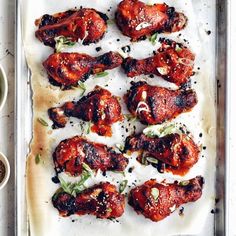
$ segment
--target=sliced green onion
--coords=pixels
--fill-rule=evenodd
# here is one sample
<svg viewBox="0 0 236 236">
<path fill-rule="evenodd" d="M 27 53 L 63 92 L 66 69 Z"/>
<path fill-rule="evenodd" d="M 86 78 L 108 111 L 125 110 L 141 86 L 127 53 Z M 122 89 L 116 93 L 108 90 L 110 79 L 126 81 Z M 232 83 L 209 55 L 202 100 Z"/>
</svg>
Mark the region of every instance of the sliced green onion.
<svg viewBox="0 0 236 236">
<path fill-rule="evenodd" d="M 127 120 L 131 122 L 135 122 L 137 119 L 137 117 L 136 117 L 131 114 L 125 114 L 126 115 L 124 115 L 126 119 L 127 117 Z"/>
<path fill-rule="evenodd" d="M 158 188 L 152 188 L 151 190 L 151 194 L 156 202 L 157 198 L 158 199 L 160 193 Z"/>
<path fill-rule="evenodd" d="M 88 166 L 90 165 L 87 165 L 87 164 L 83 162 L 82 165 L 83 169 L 88 172 L 92 173 L 92 169 Z"/>
<path fill-rule="evenodd" d="M 125 172 L 123 171 L 111 171 L 114 173 L 121 174 L 125 177 Z"/>
<path fill-rule="evenodd" d="M 86 134 L 89 134 L 91 130 L 91 122 L 90 120 L 87 124 L 87 127 Z"/>
<path fill-rule="evenodd" d="M 154 33 L 149 39 L 149 40 L 154 46 L 156 44 L 158 33 Z"/>
<path fill-rule="evenodd" d="M 109 213 L 113 212 L 112 211 L 112 208 L 108 208 L 106 211 Z"/>
<path fill-rule="evenodd" d="M 146 159 L 149 163 L 158 164 L 158 160 L 156 158 L 150 157 L 146 157 Z"/>
<path fill-rule="evenodd" d="M 108 25 L 111 25 L 115 23 L 115 20 L 113 19 L 108 19 L 107 22 Z"/>
<path fill-rule="evenodd" d="M 35 163 L 38 164 L 40 163 L 41 159 L 41 155 L 39 154 L 38 153 L 35 157 Z"/>
<path fill-rule="evenodd" d="M 119 188 L 119 192 L 122 193 L 125 189 L 128 183 L 128 180 L 123 180 L 120 184 Z"/>
<path fill-rule="evenodd" d="M 40 118 L 38 118 L 37 121 L 41 124 L 46 127 L 48 126 L 48 124 L 44 119 Z"/>
<path fill-rule="evenodd" d="M 159 74 L 163 75 L 167 75 L 168 73 L 168 68 L 166 67 L 157 67 L 157 72 L 158 70 Z"/>
<path fill-rule="evenodd" d="M 55 37 L 54 39 L 56 43 L 55 47 L 56 51 L 57 52 L 61 52 L 64 48 L 74 46 L 76 42 L 72 42 L 71 39 L 72 38 L 68 38 L 64 36 L 57 36 L 59 37 Z"/>
<path fill-rule="evenodd" d="M 156 136 L 161 137 L 163 137 L 174 132 L 179 132 L 176 129 L 176 128 L 175 124 L 165 125 L 167 124 L 163 124 L 161 125 L 153 125 L 149 126 L 143 130 L 143 133 L 148 137 L 152 138 Z"/>
<path fill-rule="evenodd" d="M 191 182 L 187 180 L 186 181 L 182 181 L 178 184 L 181 186 L 186 186 Z"/>
<path fill-rule="evenodd" d="M 86 91 L 86 87 L 85 84 L 80 81 L 79 80 L 78 85 L 82 91 L 83 92 L 79 95 L 82 96 L 83 96 Z"/>
<path fill-rule="evenodd" d="M 109 75 L 109 73 L 105 71 L 106 72 L 100 72 L 96 74 L 96 78 L 104 77 Z"/>
<path fill-rule="evenodd" d="M 82 172 L 80 181 L 79 181 L 75 183 L 66 182 L 63 178 L 59 177 L 60 183 L 62 188 L 65 192 L 74 196 L 75 198 L 78 192 L 79 193 L 86 189 L 86 186 L 84 184 L 91 176 L 92 171 L 90 167 L 85 163 L 82 164 L 83 168 L 83 172 Z"/>
<path fill-rule="evenodd" d="M 148 164 L 147 160 L 145 156 L 142 156 L 141 163 L 142 164 L 146 166 L 148 165 Z"/>
<path fill-rule="evenodd" d="M 180 44 L 176 44 L 175 49 L 176 52 L 181 52 L 182 50 L 182 48 L 178 45 Z"/>
<path fill-rule="evenodd" d="M 124 150 L 124 145 L 118 144 L 116 144 L 116 147 L 120 150 L 118 151 L 123 152 Z"/>
</svg>

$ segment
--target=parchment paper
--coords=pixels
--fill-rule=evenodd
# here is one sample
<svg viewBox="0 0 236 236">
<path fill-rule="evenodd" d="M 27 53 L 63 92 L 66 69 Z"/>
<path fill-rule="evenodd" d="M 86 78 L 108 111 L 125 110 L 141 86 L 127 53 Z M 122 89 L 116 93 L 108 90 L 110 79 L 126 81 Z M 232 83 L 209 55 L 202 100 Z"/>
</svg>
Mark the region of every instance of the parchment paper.
<svg viewBox="0 0 236 236">
<path fill-rule="evenodd" d="M 214 187 L 216 146 L 215 141 L 215 100 L 214 89 L 215 85 L 214 72 L 214 47 L 209 46 L 209 36 L 205 31 L 207 26 L 199 24 L 202 19 L 198 18 L 194 1 L 186 0 L 164 1 L 169 5 L 174 6 L 177 10 L 185 13 L 189 20 L 186 30 L 172 34 L 161 34 L 157 37 L 167 37 L 183 43 L 196 53 L 195 69 L 196 73 L 192 78 L 192 86 L 197 92 L 199 103 L 190 113 L 183 114 L 173 121 L 183 123 L 193 135 L 196 142 L 201 146 L 206 146 L 206 150 L 202 150 L 199 161 L 185 177 L 175 176 L 169 173 L 160 174 L 151 166 L 144 167 L 135 160 L 135 154 L 130 160 L 129 167 L 136 166 L 132 174 L 127 172 L 125 177 L 119 174 L 109 173 L 107 179 L 100 173 L 88 181 L 87 186 L 90 186 L 101 181 L 109 181 L 118 186 L 123 179 L 128 179 L 130 186 L 136 178 L 138 185 L 154 177 L 161 182 L 164 178 L 168 182 L 192 178 L 198 175 L 204 176 L 205 182 L 202 198 L 194 203 L 184 205 L 184 216 L 179 216 L 178 210 L 161 222 L 155 223 L 138 214 L 127 204 L 124 215 L 115 222 L 108 220 L 97 219 L 93 216 L 73 216 L 66 218 L 59 217 L 57 210 L 51 205 L 51 197 L 59 186 L 53 183 L 51 179 L 55 174 L 52 159 L 52 153 L 60 141 L 66 138 L 81 134 L 80 120 L 71 118 L 73 125 L 69 123 L 65 128 L 54 130 L 50 127 L 52 123 L 49 119 L 47 113 L 48 108 L 62 104 L 66 101 L 80 98 L 81 89 L 62 91 L 57 87 L 50 85 L 46 74 L 41 63 L 54 51 L 50 48 L 45 46 L 36 39 L 34 35 L 35 29 L 34 20 L 47 13 L 51 14 L 77 7 L 91 7 L 105 13 L 113 20 L 117 4 L 121 1 L 115 0 L 76 0 L 44 0 L 38 1 L 24 0 L 22 7 L 23 15 L 24 49 L 26 53 L 28 65 L 32 73 L 31 83 L 33 92 L 33 138 L 31 144 L 31 151 L 28 157 L 26 178 L 27 182 L 27 206 L 29 217 L 31 235 L 45 235 L 49 236 L 60 235 L 98 236 L 143 235 L 149 236 L 164 235 L 177 235 L 196 234 L 200 231 L 214 205 Z M 129 38 L 122 35 L 115 24 L 109 24 L 108 31 L 103 39 L 97 43 L 87 46 L 77 45 L 66 50 L 72 52 L 85 52 L 93 56 L 100 55 L 111 50 L 120 52 L 124 56 L 131 56 L 137 58 L 144 58 L 151 55 L 160 45 L 153 45 L 147 40 L 135 43 L 131 43 Z M 176 89 L 173 85 L 156 76 L 152 79 L 147 76 L 142 76 L 132 79 L 126 77 L 120 67 L 109 72 L 108 77 L 98 78 L 90 77 L 85 84 L 87 89 L 85 94 L 92 90 L 97 85 L 103 86 L 117 96 L 123 97 L 129 87 L 131 81 L 138 81 L 145 78 L 151 84 Z M 86 137 L 91 140 L 113 146 L 124 143 L 123 135 L 127 136 L 133 132 L 131 128 L 127 134 L 120 126 L 127 126 L 127 123 L 118 123 L 113 125 L 113 138 L 104 138 L 90 132 Z M 121 50 L 121 46 L 131 45 L 131 52 L 125 55 Z M 42 118 L 48 122 L 49 127 L 42 126 L 36 119 Z M 39 164 L 35 164 L 35 156 L 40 153 L 42 160 Z M 75 181 L 80 178 L 71 178 L 63 173 L 63 178 L 69 181 Z M 128 114 L 126 106 L 122 101 L 123 114 Z M 136 125 L 140 131 L 145 127 L 137 122 Z M 96 52 L 95 47 L 102 47 L 101 52 Z M 209 7 L 201 0 L 202 7 Z M 162 2 L 152 0 L 147 2 L 151 3 Z M 199 137 L 200 132 L 203 136 Z"/>
</svg>

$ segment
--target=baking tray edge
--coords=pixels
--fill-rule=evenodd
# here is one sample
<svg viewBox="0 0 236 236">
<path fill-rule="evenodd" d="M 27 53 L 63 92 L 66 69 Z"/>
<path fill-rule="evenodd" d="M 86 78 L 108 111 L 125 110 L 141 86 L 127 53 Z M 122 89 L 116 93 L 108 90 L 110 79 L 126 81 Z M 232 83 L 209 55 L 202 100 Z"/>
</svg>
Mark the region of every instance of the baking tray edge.
<svg viewBox="0 0 236 236">
<path fill-rule="evenodd" d="M 32 108 L 31 99 L 30 76 L 30 72 L 27 65 L 25 56 L 24 54 L 22 38 L 21 0 L 15 0 L 16 15 L 15 16 L 15 111 L 14 128 L 15 136 L 14 134 L 15 158 L 15 236 L 23 236 L 30 235 L 27 212 L 26 201 L 25 183 L 26 163 L 26 156 L 29 151 L 29 145 L 32 135 Z M 26 130 L 25 127 L 29 127 Z"/>
<path fill-rule="evenodd" d="M 229 203 L 228 196 L 229 187 L 228 184 L 229 175 L 228 170 L 228 164 L 226 140 L 227 136 L 227 115 L 228 113 L 226 104 L 227 100 L 227 46 L 228 38 L 227 36 L 229 24 L 228 16 L 230 7 L 230 1 L 217 0 L 216 10 L 217 16 L 217 22 L 216 64 L 216 78 L 221 87 L 217 86 L 217 148 L 217 156 L 218 158 L 216 180 L 216 195 L 217 199 L 221 199 L 216 203 L 215 226 L 215 235 L 220 236 L 225 235 L 229 235 L 228 216 Z M 23 158 L 26 158 L 26 154 L 29 150 L 28 146 L 32 133 L 27 133 L 20 127 L 27 127 L 23 124 L 32 125 L 31 118 L 30 116 L 27 120 L 25 115 L 27 111 L 25 109 L 27 106 L 22 107 L 23 103 L 22 104 L 23 99 L 31 97 L 31 92 L 29 84 L 30 74 L 26 62 L 24 54 L 22 42 L 21 5 L 21 0 L 15 0 L 16 11 L 15 22 L 15 50 L 16 54 L 15 59 L 15 120 L 14 126 L 15 134 L 15 235 L 20 236 L 30 235 L 29 231 L 25 195 L 25 161 L 22 163 Z M 27 82 L 22 83 L 22 75 L 26 75 Z M 32 104 L 28 104 L 30 109 Z"/>
</svg>

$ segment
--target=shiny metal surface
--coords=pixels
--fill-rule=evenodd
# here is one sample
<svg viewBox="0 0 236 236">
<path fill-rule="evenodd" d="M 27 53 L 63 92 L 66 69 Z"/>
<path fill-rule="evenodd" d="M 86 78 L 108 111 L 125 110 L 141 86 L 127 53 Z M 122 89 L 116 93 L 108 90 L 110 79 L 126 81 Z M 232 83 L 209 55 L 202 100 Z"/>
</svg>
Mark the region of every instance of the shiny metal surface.
<svg viewBox="0 0 236 236">
<path fill-rule="evenodd" d="M 216 183 L 216 203 L 215 226 L 215 234 L 220 236 L 225 235 L 229 235 L 228 230 L 228 215 L 228 177 L 229 179 L 228 170 L 228 164 L 226 144 L 227 136 L 227 121 L 226 99 L 227 91 L 227 44 L 228 36 L 227 38 L 228 22 L 228 10 L 230 1 L 217 0 L 216 10 L 217 18 L 217 26 L 216 59 L 216 74 L 217 86 L 216 90 L 217 98 L 217 155 L 218 162 L 217 164 Z"/>
<path fill-rule="evenodd" d="M 28 227 L 25 186 L 26 160 L 27 153 L 29 152 L 29 145 L 32 135 L 32 104 L 30 82 L 30 73 L 26 63 L 26 60 L 24 54 L 22 39 L 21 4 L 21 0 L 16 0 L 16 36 L 15 43 L 16 41 L 15 71 L 16 69 L 15 78 L 15 169 L 16 173 L 15 186 L 15 225 L 15 235 L 20 236 L 31 235 L 28 232 Z"/>
</svg>

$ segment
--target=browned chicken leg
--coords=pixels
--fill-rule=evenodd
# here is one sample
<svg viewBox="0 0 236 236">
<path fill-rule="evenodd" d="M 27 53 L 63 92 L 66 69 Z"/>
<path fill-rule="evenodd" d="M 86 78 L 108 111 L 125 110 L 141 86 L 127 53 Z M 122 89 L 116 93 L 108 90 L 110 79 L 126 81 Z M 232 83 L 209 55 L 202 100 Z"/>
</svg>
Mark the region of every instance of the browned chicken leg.
<svg viewBox="0 0 236 236">
<path fill-rule="evenodd" d="M 107 29 L 107 23 L 108 17 L 104 14 L 93 9 L 85 8 L 77 10 L 70 10 L 65 12 L 59 13 L 52 15 L 45 14 L 39 19 L 35 21 L 35 25 L 39 27 L 35 34 L 38 39 L 46 45 L 51 47 L 55 47 L 55 37 L 61 36 L 68 37 L 71 41 L 75 42 L 79 40 L 83 40 L 83 44 L 85 45 L 99 41 L 105 33 Z"/>
<path fill-rule="evenodd" d="M 155 222 L 162 220 L 168 216 L 183 204 L 197 201 L 201 197 L 204 181 L 203 177 L 199 176 L 188 181 L 179 182 L 181 183 L 176 182 L 172 184 L 163 183 L 159 183 L 154 180 L 150 180 L 146 182 L 142 185 L 135 188 L 131 190 L 129 197 L 129 203 L 134 209 L 138 214 L 141 214 Z"/>
<path fill-rule="evenodd" d="M 161 4 L 147 5 L 141 1 L 135 0 L 123 0 L 118 6 L 116 14 L 116 22 L 123 34 L 129 37 L 134 41 L 141 39 L 146 36 L 150 35 L 156 32 L 174 32 L 182 30 L 186 26 L 187 20 L 186 16 L 184 14 L 176 12 L 175 8 L 167 6 L 165 3 Z"/>
<path fill-rule="evenodd" d="M 97 57 L 92 57 L 86 54 L 74 53 L 55 53 L 49 56 L 47 60 L 42 63 L 47 72 L 50 80 L 54 85 L 63 86 L 66 88 L 70 88 L 72 86 L 77 86 L 78 81 L 84 82 L 91 74 L 95 74 L 118 67 L 120 66 L 123 60 L 121 56 L 117 53 L 113 52 L 109 52 Z"/>
<path fill-rule="evenodd" d="M 152 160 L 151 164 L 155 167 L 159 169 L 164 167 L 164 169 L 160 169 L 160 171 L 170 171 L 175 174 L 182 175 L 186 174 L 193 165 L 198 161 L 199 157 L 199 149 L 197 145 L 190 137 L 185 134 L 181 135 L 177 133 L 172 133 L 174 134 L 169 134 L 161 138 L 157 137 L 148 137 L 143 134 L 140 134 L 128 137 L 126 140 L 125 151 L 140 151 L 142 152 L 138 159 L 142 164 L 145 160 L 145 164 L 149 164 L 148 159 L 150 157 L 152 157 L 151 161 Z M 158 160 L 154 162 L 153 160 Z"/>
<path fill-rule="evenodd" d="M 81 98 L 78 102 L 74 103 L 75 102 L 69 102 L 65 103 L 62 107 L 54 108 L 50 108 L 48 111 L 50 119 L 54 122 L 54 127 L 64 127 L 68 121 L 68 117 L 73 116 L 71 117 L 76 117 L 85 121 L 91 121 L 95 124 L 91 127 L 91 131 L 95 132 L 102 136 L 112 136 L 111 125 L 114 123 L 122 120 L 123 116 L 121 112 L 121 107 L 118 101 L 118 98 L 112 95 L 109 91 L 98 86 L 96 86 L 95 89 L 86 96 Z"/>
<path fill-rule="evenodd" d="M 162 44 L 161 48 L 158 49 L 156 54 L 152 57 L 140 60 L 137 60 L 130 57 L 126 58 L 123 63 L 122 66 L 124 70 L 128 77 L 132 77 L 137 76 L 143 74 L 148 75 L 153 74 L 157 75 L 170 82 L 174 83 L 179 86 L 185 84 L 193 74 L 193 70 L 195 55 L 187 48 L 182 45 L 171 40 L 161 39 Z"/>
<path fill-rule="evenodd" d="M 104 182 L 106 183 L 101 183 L 85 190 L 77 195 L 75 197 L 63 191 L 55 194 L 52 198 L 52 202 L 54 206 L 59 212 L 61 216 L 66 217 L 74 214 L 82 216 L 80 215 L 90 214 L 102 219 L 106 219 L 117 218 L 121 216 L 124 212 L 125 203 L 125 199 L 124 195 L 119 193 L 116 189 L 116 187 L 108 182 Z"/>
<path fill-rule="evenodd" d="M 145 82 L 138 82 L 136 83 L 130 83 L 133 85 L 125 96 L 125 101 L 129 110 L 133 116 L 138 117 L 143 124 L 151 124 L 149 125 L 159 124 L 172 119 L 184 112 L 190 111 L 197 103 L 197 96 L 194 90 L 169 90 L 169 89 L 156 86 L 149 85 Z"/>
<path fill-rule="evenodd" d="M 105 171 L 109 170 L 114 171 L 124 171 L 128 163 L 128 159 L 121 154 L 116 152 L 111 148 L 99 143 L 94 143 L 87 140 L 79 136 L 75 136 L 75 137 L 61 141 L 54 151 L 53 156 L 55 167 L 57 173 L 64 171 L 68 173 L 73 176 L 76 176 L 81 174 L 83 170 L 83 163 L 87 164 L 91 169 L 96 171 L 100 169 L 101 171 Z"/>
</svg>

